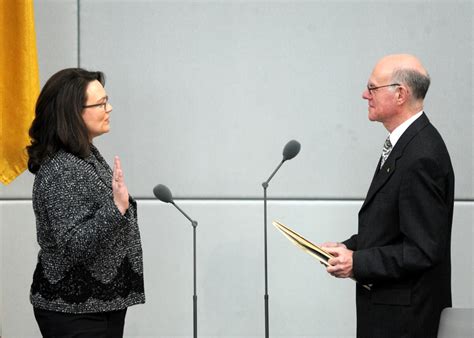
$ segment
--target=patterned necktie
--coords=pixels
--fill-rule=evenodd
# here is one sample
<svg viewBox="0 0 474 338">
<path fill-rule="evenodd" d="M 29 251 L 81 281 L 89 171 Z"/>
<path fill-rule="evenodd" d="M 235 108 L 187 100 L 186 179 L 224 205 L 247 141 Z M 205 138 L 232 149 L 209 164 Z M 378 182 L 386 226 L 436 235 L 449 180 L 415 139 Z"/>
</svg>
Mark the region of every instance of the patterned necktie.
<svg viewBox="0 0 474 338">
<path fill-rule="evenodd" d="M 387 138 L 384 144 L 381 157 L 381 161 L 380 168 L 382 168 L 386 160 L 390 154 L 392 150 L 392 145 L 390 141 L 390 137 L 387 137 Z"/>
</svg>

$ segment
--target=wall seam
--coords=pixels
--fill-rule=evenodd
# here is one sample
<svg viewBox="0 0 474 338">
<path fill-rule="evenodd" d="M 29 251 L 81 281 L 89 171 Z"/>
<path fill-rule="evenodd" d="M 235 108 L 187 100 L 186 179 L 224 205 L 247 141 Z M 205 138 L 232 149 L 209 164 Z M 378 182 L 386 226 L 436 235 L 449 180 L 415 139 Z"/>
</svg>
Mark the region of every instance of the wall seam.
<svg viewBox="0 0 474 338">
<path fill-rule="evenodd" d="M 77 65 L 79 69 L 81 67 L 80 50 L 81 52 L 80 35 L 80 8 L 81 8 L 80 4 L 80 0 L 77 0 Z"/>
<path fill-rule="evenodd" d="M 362 202 L 365 200 L 362 198 L 267 198 L 267 200 L 272 201 L 299 201 L 304 202 L 319 201 L 342 202 Z M 222 198 L 210 197 L 206 198 L 192 197 L 187 198 L 179 197 L 172 198 L 176 201 L 262 201 L 264 198 Z M 31 198 L 6 198 L 2 197 L 4 198 L 0 198 L 0 202 L 4 201 L 13 202 L 31 201 Z M 470 203 L 474 202 L 474 199 L 455 199 L 454 202 L 457 203 Z M 158 201 L 158 199 L 149 197 L 140 198 L 134 197 L 135 200 L 140 201 Z"/>
</svg>

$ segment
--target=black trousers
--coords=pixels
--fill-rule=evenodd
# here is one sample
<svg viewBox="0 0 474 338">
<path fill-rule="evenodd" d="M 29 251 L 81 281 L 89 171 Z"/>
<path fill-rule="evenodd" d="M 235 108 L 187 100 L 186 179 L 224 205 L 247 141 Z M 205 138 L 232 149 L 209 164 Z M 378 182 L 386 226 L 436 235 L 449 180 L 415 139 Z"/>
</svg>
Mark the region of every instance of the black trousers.
<svg viewBox="0 0 474 338">
<path fill-rule="evenodd" d="M 97 313 L 73 314 L 50 311 L 34 308 L 34 314 L 43 338 L 122 338 L 126 313 L 127 309 L 116 311 Z"/>
</svg>

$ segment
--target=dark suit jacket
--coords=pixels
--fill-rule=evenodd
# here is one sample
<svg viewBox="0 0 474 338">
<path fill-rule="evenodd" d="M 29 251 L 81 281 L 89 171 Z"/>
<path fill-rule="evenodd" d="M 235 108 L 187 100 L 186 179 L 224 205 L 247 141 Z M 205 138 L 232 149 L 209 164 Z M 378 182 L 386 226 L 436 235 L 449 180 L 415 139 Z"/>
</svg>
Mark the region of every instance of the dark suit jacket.
<svg viewBox="0 0 474 338">
<path fill-rule="evenodd" d="M 383 167 L 376 172 L 363 205 L 359 212 L 359 224 L 358 233 L 343 243 L 353 251 L 353 271 L 356 281 L 365 284 L 373 284 L 370 292 L 358 285 L 356 292 L 357 316 L 357 336 L 366 338 L 371 337 L 436 337 L 441 309 L 451 306 L 451 280 L 450 247 L 454 193 L 454 175 L 449 155 L 441 137 L 424 113 L 412 123 L 397 142 Z"/>
</svg>

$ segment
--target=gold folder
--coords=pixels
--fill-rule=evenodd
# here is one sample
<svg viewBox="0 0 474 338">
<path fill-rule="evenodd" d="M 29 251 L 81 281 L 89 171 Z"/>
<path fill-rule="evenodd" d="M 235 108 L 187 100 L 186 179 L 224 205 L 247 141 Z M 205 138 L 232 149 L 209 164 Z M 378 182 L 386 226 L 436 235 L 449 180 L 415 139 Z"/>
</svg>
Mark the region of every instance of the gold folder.
<svg viewBox="0 0 474 338">
<path fill-rule="evenodd" d="M 330 265 L 328 262 L 329 259 L 334 257 L 334 256 L 308 240 L 288 227 L 278 221 L 274 220 L 272 223 L 275 227 L 283 233 L 290 241 L 294 243 L 303 250 L 318 260 L 326 266 Z M 370 286 L 362 284 L 361 285 L 368 290 L 370 290 Z M 350 278 L 353 280 L 357 282 L 354 278 Z"/>
</svg>

